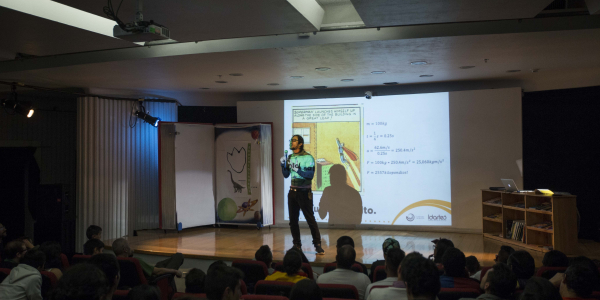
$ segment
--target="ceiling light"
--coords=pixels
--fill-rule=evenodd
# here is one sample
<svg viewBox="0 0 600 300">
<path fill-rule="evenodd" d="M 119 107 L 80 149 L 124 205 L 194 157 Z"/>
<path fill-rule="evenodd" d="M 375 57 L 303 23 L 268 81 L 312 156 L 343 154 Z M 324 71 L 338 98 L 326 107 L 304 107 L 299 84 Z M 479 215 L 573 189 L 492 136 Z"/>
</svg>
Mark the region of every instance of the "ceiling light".
<svg viewBox="0 0 600 300">
<path fill-rule="evenodd" d="M 318 89 L 325 89 L 328 87 L 326 86 L 313 86 L 313 88 Z"/>
<path fill-rule="evenodd" d="M 16 113 L 26 116 L 27 118 L 31 118 L 34 113 L 34 110 L 30 104 L 27 104 L 23 102 L 20 102 L 8 99 L 7 99 L 0 101 L 3 107 L 11 109 Z"/>
<path fill-rule="evenodd" d="M 280 84 L 276 83 L 269 83 L 266 85 L 273 86 L 277 86 Z"/>
<path fill-rule="evenodd" d="M 371 74 L 384 74 L 387 72 L 383 71 L 372 71 Z"/>
<path fill-rule="evenodd" d="M 327 71 L 331 69 L 328 67 L 319 67 L 315 69 L 318 71 Z"/>
<path fill-rule="evenodd" d="M 143 120 L 149 124 L 155 127 L 159 126 L 158 125 L 158 122 L 162 120 L 161 119 L 157 117 L 153 117 L 147 113 L 142 111 L 137 111 L 135 114 L 137 117 Z"/>
<path fill-rule="evenodd" d="M 228 75 L 233 76 L 237 76 L 235 77 L 239 76 L 243 76 L 243 74 L 241 73 L 232 73 Z"/>
<path fill-rule="evenodd" d="M 470 69 L 476 67 L 474 66 L 462 66 L 458 68 L 462 69 Z"/>
<path fill-rule="evenodd" d="M 289 76 L 293 79 L 300 79 L 304 78 L 304 76 Z"/>
<path fill-rule="evenodd" d="M 214 81 L 217 83 L 221 83 L 222 84 L 227 83 L 227 81 Z"/>
<path fill-rule="evenodd" d="M 355 80 L 353 79 L 343 79 L 340 81 L 345 82 L 351 82 Z"/>
<path fill-rule="evenodd" d="M 421 75 L 418 77 L 433 77 L 433 75 Z"/>
<path fill-rule="evenodd" d="M 522 71 L 520 70 L 509 70 L 505 72 L 512 73 L 514 73 Z"/>
<path fill-rule="evenodd" d="M 429 64 L 425 61 L 415 61 L 410 63 L 412 64 L 410 65 L 424 65 Z"/>
<path fill-rule="evenodd" d="M 387 82 L 382 84 L 386 85 L 395 85 L 399 83 L 397 82 Z"/>
</svg>

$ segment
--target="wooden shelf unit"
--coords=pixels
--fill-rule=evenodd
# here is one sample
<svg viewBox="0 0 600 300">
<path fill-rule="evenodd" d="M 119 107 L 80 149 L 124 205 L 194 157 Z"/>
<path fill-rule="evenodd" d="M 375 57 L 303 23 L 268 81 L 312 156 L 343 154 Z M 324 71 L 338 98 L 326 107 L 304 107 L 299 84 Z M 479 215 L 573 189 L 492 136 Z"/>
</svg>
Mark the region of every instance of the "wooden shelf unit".
<svg viewBox="0 0 600 300">
<path fill-rule="evenodd" d="M 555 196 L 537 195 L 533 193 L 508 193 L 483 189 L 482 194 L 483 235 L 484 239 L 490 239 L 536 251 L 545 252 L 549 251 L 542 246 L 550 246 L 566 254 L 574 254 L 577 249 L 577 223 L 576 196 Z M 525 220 L 525 242 L 514 240 L 507 237 L 507 225 L 509 220 Z M 542 211 L 529 208 L 545 202 L 552 202 L 552 211 Z M 539 229 L 531 226 L 548 221 L 552 221 L 554 229 Z M 485 203 L 485 201 L 501 198 L 501 204 L 495 204 Z M 502 213 L 502 218 L 493 219 L 486 216 Z M 513 207 L 517 203 L 525 203 L 525 208 Z"/>
</svg>

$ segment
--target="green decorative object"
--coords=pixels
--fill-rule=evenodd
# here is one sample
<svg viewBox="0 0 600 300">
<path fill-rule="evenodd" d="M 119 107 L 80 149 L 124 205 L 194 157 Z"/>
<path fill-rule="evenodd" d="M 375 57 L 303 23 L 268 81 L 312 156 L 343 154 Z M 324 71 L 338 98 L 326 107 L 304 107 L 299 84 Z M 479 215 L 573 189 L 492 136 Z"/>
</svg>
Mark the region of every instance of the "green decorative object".
<svg viewBox="0 0 600 300">
<path fill-rule="evenodd" d="M 236 217 L 238 208 L 234 200 L 230 198 L 223 198 L 223 199 L 219 201 L 218 206 L 217 213 L 219 217 L 222 221 L 230 221 L 234 219 Z"/>
</svg>

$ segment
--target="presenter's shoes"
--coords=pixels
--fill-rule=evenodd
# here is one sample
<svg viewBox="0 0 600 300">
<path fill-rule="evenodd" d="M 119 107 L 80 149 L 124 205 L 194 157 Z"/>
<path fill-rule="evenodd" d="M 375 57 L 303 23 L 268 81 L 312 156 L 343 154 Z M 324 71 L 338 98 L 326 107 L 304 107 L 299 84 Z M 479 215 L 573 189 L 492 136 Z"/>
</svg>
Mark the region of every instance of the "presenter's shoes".
<svg viewBox="0 0 600 300">
<path fill-rule="evenodd" d="M 324 255 L 324 251 L 320 244 L 319 245 L 315 245 L 316 252 L 318 252 L 315 254 L 320 255 Z"/>
</svg>

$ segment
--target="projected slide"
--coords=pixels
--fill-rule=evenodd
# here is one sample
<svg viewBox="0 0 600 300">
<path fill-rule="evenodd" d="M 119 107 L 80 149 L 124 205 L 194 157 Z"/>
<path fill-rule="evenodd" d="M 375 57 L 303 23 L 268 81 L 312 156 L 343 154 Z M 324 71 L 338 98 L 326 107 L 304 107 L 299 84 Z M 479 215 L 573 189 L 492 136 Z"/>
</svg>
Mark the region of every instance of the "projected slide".
<svg viewBox="0 0 600 300">
<path fill-rule="evenodd" d="M 328 222 L 332 224 L 424 225 L 441 226 L 451 226 L 450 153 L 449 130 L 449 93 L 381 96 L 370 99 L 359 98 L 301 100 L 286 100 L 284 104 L 285 149 L 289 149 L 287 142 L 293 135 L 301 135 L 304 140 L 304 149 L 314 157 L 316 166 L 312 185 L 315 216 L 318 222 Z M 291 182 L 285 179 L 285 219 L 289 220 L 287 205 L 287 195 Z"/>
</svg>

